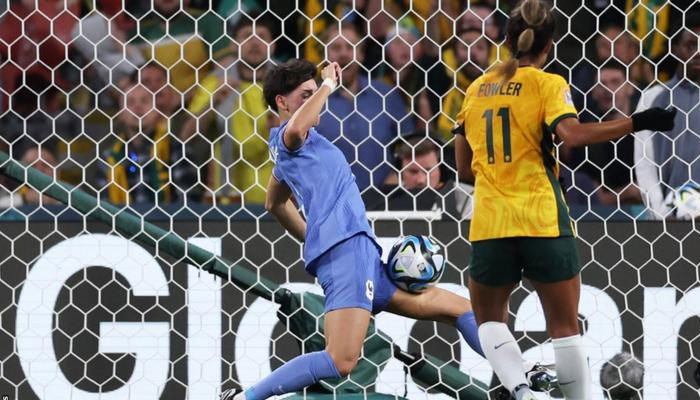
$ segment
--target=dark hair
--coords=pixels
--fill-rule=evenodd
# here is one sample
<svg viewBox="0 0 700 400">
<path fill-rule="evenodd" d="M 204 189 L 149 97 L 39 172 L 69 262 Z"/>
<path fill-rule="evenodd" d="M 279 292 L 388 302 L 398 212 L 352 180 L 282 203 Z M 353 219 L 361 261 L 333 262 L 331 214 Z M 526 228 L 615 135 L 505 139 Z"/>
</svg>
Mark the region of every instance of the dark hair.
<svg viewBox="0 0 700 400">
<path fill-rule="evenodd" d="M 700 11 L 693 10 L 688 12 L 678 21 L 676 25 L 672 31 L 672 43 L 677 44 L 681 39 L 685 30 L 694 30 L 700 28 Z"/>
<path fill-rule="evenodd" d="M 315 77 L 317 71 L 315 65 L 308 61 L 301 59 L 291 59 L 284 63 L 273 67 L 266 73 L 263 85 L 263 93 L 266 101 L 271 108 L 277 112 L 278 110 L 275 99 L 277 95 L 281 95 L 285 96 L 293 91 L 304 82 Z"/>
<path fill-rule="evenodd" d="M 358 38 L 359 41 L 357 45 L 362 46 L 363 44 L 363 37 L 365 36 L 361 28 L 354 24 L 346 21 L 342 21 L 329 24 L 321 34 L 320 36 L 321 42 L 327 45 L 337 37 L 342 35 L 342 31 L 346 30 L 350 30 L 354 32 Z"/>
<path fill-rule="evenodd" d="M 522 0 L 512 12 L 506 28 L 506 43 L 512 54 L 512 58 L 499 66 L 498 73 L 503 76 L 503 82 L 509 81 L 514 75 L 518 66 L 518 59 L 527 56 L 536 56 L 542 52 L 552 39 L 554 33 L 555 23 L 551 12 L 542 0 Z"/>
<path fill-rule="evenodd" d="M 621 71 L 623 75 L 627 76 L 627 67 L 620 62 L 614 59 L 611 59 L 607 61 L 600 67 L 600 70 L 607 69 L 613 69 Z"/>
<path fill-rule="evenodd" d="M 688 29 L 692 30 L 700 28 L 700 7 L 697 7 L 697 8 L 690 12 L 685 15 L 685 27 Z"/>
<path fill-rule="evenodd" d="M 434 134 L 427 136 L 423 134 L 413 133 L 399 139 L 393 147 L 394 156 L 399 163 L 405 159 L 414 159 L 414 157 L 420 156 L 434 151 L 440 160 L 440 149 L 438 140 Z"/>
<path fill-rule="evenodd" d="M 255 14 L 248 16 L 244 15 L 234 24 L 231 32 L 231 36 L 235 38 L 239 31 L 245 27 L 250 26 L 258 26 L 265 27 L 269 31 L 271 35 L 275 35 L 275 24 L 272 19 L 272 18 L 265 15 Z"/>
</svg>

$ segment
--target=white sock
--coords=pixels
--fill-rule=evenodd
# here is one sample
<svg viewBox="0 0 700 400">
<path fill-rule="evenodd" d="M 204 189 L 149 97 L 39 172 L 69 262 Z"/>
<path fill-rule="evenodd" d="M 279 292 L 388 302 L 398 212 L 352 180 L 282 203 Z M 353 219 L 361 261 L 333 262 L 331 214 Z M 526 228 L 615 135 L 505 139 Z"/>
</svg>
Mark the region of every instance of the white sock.
<svg viewBox="0 0 700 400">
<path fill-rule="evenodd" d="M 554 339 L 552 341 L 554 348 L 557 376 L 561 390 L 567 400 L 591 400 L 592 383 L 587 358 L 583 350 L 580 335 L 575 335 L 569 337 Z"/>
<path fill-rule="evenodd" d="M 522 360 L 522 368 L 525 373 L 526 373 L 533 369 L 537 362 L 533 361 L 526 360 Z"/>
<path fill-rule="evenodd" d="M 511 393 L 517 385 L 528 384 L 523 369 L 522 353 L 515 339 L 505 323 L 489 321 L 482 324 L 478 327 L 479 339 L 483 350 L 494 371 L 505 388 Z"/>
</svg>

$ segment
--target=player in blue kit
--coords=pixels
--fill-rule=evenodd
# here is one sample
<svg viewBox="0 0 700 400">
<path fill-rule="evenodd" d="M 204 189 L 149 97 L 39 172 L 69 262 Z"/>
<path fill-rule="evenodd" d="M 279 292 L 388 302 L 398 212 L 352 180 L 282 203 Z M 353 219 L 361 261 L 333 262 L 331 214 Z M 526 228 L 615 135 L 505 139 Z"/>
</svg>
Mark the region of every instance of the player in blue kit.
<svg viewBox="0 0 700 400">
<path fill-rule="evenodd" d="M 365 207 L 350 168 L 342 152 L 314 129 L 327 98 L 337 86 L 340 73 L 340 66 L 334 62 L 322 69 L 323 82 L 319 88 L 314 79 L 316 67 L 305 60 L 293 59 L 268 71 L 264 84 L 264 96 L 269 105 L 278 112 L 283 122 L 280 127 L 271 129 L 269 141 L 270 154 L 275 166 L 267 189 L 266 208 L 293 236 L 304 243 L 303 253 L 307 272 L 318 278 L 325 295 L 325 328 L 326 350 L 304 354 L 289 361 L 260 382 L 240 393 L 232 389 L 222 393 L 221 400 L 257 400 L 296 391 L 327 378 L 337 378 L 348 375 L 357 363 L 372 314 L 385 310 L 411 318 L 439 321 L 456 327 L 471 347 L 483 356 L 470 301 L 443 289 L 434 287 L 420 294 L 412 294 L 398 289 L 388 278 L 380 260 L 381 250 L 367 220 Z M 291 200 L 292 195 L 301 208 L 303 217 Z"/>
</svg>

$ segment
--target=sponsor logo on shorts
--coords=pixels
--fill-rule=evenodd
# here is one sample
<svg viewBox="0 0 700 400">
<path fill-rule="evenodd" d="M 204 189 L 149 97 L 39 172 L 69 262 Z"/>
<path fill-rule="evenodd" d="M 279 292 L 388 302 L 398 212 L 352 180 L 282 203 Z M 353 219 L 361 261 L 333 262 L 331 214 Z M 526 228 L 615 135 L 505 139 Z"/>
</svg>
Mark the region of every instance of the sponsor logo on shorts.
<svg viewBox="0 0 700 400">
<path fill-rule="evenodd" d="M 369 280 L 367 280 L 366 285 L 366 297 L 371 301 L 373 301 L 374 293 L 374 288 L 373 281 Z"/>
</svg>

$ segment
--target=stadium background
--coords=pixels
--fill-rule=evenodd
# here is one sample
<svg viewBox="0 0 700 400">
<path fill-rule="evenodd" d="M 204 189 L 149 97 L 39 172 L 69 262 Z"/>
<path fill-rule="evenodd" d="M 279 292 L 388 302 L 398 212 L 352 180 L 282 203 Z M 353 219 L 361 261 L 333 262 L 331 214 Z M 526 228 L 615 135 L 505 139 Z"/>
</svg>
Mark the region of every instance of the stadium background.
<svg viewBox="0 0 700 400">
<path fill-rule="evenodd" d="M 449 131 L 467 85 L 478 73 L 509 55 L 502 45 L 503 28 L 514 2 L 466 1 L 235 1 L 33 1 L 6 1 L 0 9 L 0 148 L 13 158 L 179 234 L 231 260 L 248 262 L 262 277 L 304 291 L 313 280 L 304 274 L 300 246 L 266 215 L 261 204 L 270 168 L 265 138 L 277 117 L 265 107 L 259 83 L 269 65 L 297 56 L 316 62 L 341 61 L 344 87 L 332 97 L 319 129 L 342 149 L 352 166 L 377 231 L 385 246 L 404 233 L 430 234 L 445 246 L 449 266 L 443 283 L 462 294 L 470 251 L 466 240 L 471 186 L 454 181 L 454 158 Z M 0 395 L 18 399 L 77 398 L 214 398 L 221 388 L 248 384 L 300 351 L 293 334 L 275 318 L 276 306 L 166 254 L 159 248 L 141 247 L 113 226 L 98 225 L 83 214 L 35 191 L 35 185 L 0 176 Z M 698 385 L 693 378 L 699 349 L 698 233 L 693 222 L 662 220 L 643 200 L 644 186 L 636 179 L 635 140 L 630 137 L 611 144 L 575 149 L 559 146 L 563 185 L 577 225 L 584 262 L 581 318 L 596 383 L 601 364 L 620 351 L 629 351 L 645 363 L 644 398 L 698 399 Z M 692 1 L 558 1 L 553 6 L 559 22 L 555 50 L 547 69 L 569 78 L 581 120 L 613 119 L 633 112 L 644 89 L 673 78 L 681 64 L 671 48 L 682 35 L 679 25 L 699 11 Z M 491 383 L 491 369 L 462 343 L 454 330 L 382 315 L 376 324 L 404 349 L 435 355 L 479 380 Z M 511 323 L 528 358 L 553 360 L 540 313 L 526 285 L 513 297 Z M 366 389 L 411 398 L 449 398 L 414 383 L 395 359 L 381 365 L 380 380 Z M 681 137 L 668 140 L 700 156 L 700 111 L 685 110 L 688 128 Z M 659 165 L 682 164 L 695 176 L 696 161 L 674 156 L 649 162 Z M 433 173 L 428 180 L 412 162 Z"/>
</svg>

